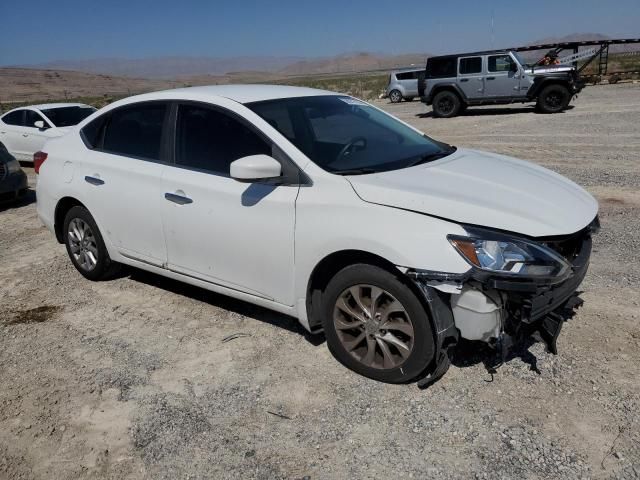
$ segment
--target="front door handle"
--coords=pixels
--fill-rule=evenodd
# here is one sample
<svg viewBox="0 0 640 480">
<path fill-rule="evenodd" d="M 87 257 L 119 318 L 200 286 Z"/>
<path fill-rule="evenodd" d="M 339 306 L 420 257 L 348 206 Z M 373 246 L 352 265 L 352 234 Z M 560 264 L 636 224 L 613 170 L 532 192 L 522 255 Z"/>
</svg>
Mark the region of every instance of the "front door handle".
<svg viewBox="0 0 640 480">
<path fill-rule="evenodd" d="M 101 179 L 93 176 L 85 176 L 85 181 L 93 185 L 99 186 L 104 184 L 105 183 L 104 180 Z"/>
<path fill-rule="evenodd" d="M 29 134 L 22 134 L 22 136 L 26 138 L 27 136 L 28 138 Z"/>
<path fill-rule="evenodd" d="M 460 80 L 461 84 L 463 82 L 467 82 L 470 80 L 468 79 L 464 78 L 466 79 L 462 79 Z"/>
<path fill-rule="evenodd" d="M 174 203 L 181 205 L 189 204 L 194 203 L 192 199 L 180 194 L 168 192 L 164 194 L 165 199 Z"/>
</svg>

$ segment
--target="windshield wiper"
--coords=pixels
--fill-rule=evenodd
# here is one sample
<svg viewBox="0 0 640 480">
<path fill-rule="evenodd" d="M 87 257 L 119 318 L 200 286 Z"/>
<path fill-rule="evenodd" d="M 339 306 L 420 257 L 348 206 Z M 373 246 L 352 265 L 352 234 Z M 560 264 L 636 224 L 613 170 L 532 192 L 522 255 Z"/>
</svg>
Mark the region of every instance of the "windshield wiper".
<svg viewBox="0 0 640 480">
<path fill-rule="evenodd" d="M 343 170 L 336 170 L 331 172 L 337 174 L 342 175 L 356 175 L 365 174 L 378 173 L 378 170 L 368 167 L 361 167 L 363 168 L 358 168 Z"/>
<path fill-rule="evenodd" d="M 436 153 L 423 155 L 415 162 L 407 166 L 412 167 L 442 158 L 450 155 L 456 151 L 456 147 L 452 147 L 451 149 L 444 151 Z"/>
</svg>

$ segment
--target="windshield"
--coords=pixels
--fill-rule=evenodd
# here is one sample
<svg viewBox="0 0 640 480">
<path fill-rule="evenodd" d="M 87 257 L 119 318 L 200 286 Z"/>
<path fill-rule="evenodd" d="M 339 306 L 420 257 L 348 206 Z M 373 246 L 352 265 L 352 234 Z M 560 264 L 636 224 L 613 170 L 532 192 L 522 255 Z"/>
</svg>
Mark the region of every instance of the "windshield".
<svg viewBox="0 0 640 480">
<path fill-rule="evenodd" d="M 527 68 L 528 66 L 528 65 L 524 60 L 522 56 L 517 52 L 513 51 L 512 53 L 515 57 L 518 62 L 523 68 Z"/>
<path fill-rule="evenodd" d="M 46 109 L 41 110 L 56 127 L 64 127 L 76 125 L 97 110 L 95 108 L 88 106 L 69 106 L 67 107 L 62 107 Z"/>
<path fill-rule="evenodd" d="M 321 168 L 336 174 L 365 174 L 404 168 L 440 158 L 454 152 L 455 148 L 436 141 L 415 131 L 389 115 L 361 101 L 345 96 L 316 96 L 282 99 L 250 103 L 245 105 L 269 123 Z"/>
</svg>

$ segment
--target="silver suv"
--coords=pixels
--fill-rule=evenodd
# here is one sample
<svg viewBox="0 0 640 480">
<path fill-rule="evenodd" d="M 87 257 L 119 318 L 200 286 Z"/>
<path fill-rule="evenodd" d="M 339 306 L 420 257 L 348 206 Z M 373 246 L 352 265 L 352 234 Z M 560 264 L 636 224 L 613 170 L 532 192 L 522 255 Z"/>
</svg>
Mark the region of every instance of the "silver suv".
<svg viewBox="0 0 640 480">
<path fill-rule="evenodd" d="M 389 78 L 388 85 L 386 89 L 386 95 L 392 103 L 400 103 L 402 100 L 411 101 L 418 95 L 418 83 L 419 75 L 424 73 L 423 69 L 417 69 L 410 70 L 404 69 L 404 70 L 391 71 Z"/>
<path fill-rule="evenodd" d="M 433 106 L 433 112 L 436 117 L 452 117 L 465 110 L 468 106 L 479 105 L 536 102 L 537 110 L 546 113 L 556 113 L 566 109 L 573 96 L 580 92 L 583 86 L 576 69 L 570 66 L 556 65 L 537 67 L 527 65 L 515 51 L 491 51 L 433 57 L 428 59 L 424 79 L 419 79 L 419 94 L 423 102 Z"/>
</svg>

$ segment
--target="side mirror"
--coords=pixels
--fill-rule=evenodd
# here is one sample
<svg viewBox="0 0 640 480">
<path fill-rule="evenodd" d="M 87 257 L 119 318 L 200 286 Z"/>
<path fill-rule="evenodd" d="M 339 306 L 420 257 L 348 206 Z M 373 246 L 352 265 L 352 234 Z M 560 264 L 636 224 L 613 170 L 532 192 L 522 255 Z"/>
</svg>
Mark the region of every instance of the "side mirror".
<svg viewBox="0 0 640 480">
<path fill-rule="evenodd" d="M 230 176 L 234 179 L 241 182 L 250 183 L 276 179 L 282 176 L 282 168 L 280 163 L 269 155 L 259 154 L 241 158 L 231 163 L 230 168 Z"/>
<path fill-rule="evenodd" d="M 43 120 L 39 120 L 35 122 L 34 123 L 34 127 L 42 130 L 46 128 L 45 123 Z"/>
<path fill-rule="evenodd" d="M 519 69 L 518 65 L 514 62 L 513 61 L 510 65 L 510 71 L 514 73 L 518 72 L 519 70 Z"/>
</svg>

